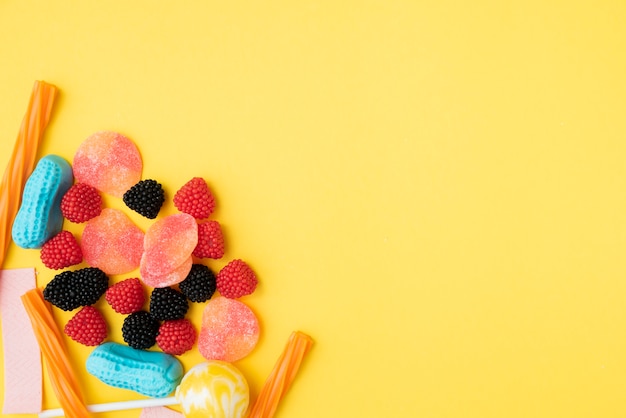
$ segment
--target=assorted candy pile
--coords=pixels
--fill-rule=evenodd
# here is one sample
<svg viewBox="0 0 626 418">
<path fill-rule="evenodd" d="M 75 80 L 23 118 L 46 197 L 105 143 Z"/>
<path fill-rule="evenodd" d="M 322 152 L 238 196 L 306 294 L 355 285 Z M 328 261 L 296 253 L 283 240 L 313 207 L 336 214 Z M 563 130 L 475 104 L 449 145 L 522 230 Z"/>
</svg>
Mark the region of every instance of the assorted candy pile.
<svg viewBox="0 0 626 418">
<path fill-rule="evenodd" d="M 51 155 L 42 158 L 25 184 L 22 203 L 12 227 L 13 240 L 22 248 L 39 249 L 42 263 L 48 268 L 61 271 L 43 288 L 43 298 L 60 310 L 76 312 L 64 327 L 65 334 L 80 344 L 96 347 L 88 359 L 88 371 L 105 383 L 157 397 L 166 396 L 176 389 L 183 376 L 182 371 L 157 391 L 151 389 L 141 371 L 147 368 L 154 371 L 156 364 L 180 364 L 176 358 L 197 346 L 207 363 L 201 366 L 234 373 L 231 363 L 248 355 L 256 346 L 259 336 L 259 322 L 253 311 L 237 298 L 254 293 L 258 282 L 256 274 L 241 258 L 230 261 L 216 275 L 203 259 L 221 259 L 224 254 L 224 239 L 219 221 L 207 219 L 215 210 L 215 199 L 203 177 L 194 177 L 176 191 L 172 200 L 179 213 L 158 217 L 167 196 L 162 185 L 154 179 L 142 179 L 142 161 L 136 146 L 130 139 L 116 132 L 102 131 L 92 135 L 81 144 L 71 165 L 59 156 Z M 96 304 L 103 297 L 113 311 L 124 316 L 122 331 L 124 344 L 108 341 L 108 328 L 104 314 Z M 102 192 L 121 199 L 129 209 L 154 222 L 143 232 L 123 210 L 104 207 Z M 199 333 L 187 314 L 191 303 L 205 303 Z M 79 238 L 63 227 L 64 221 L 84 225 Z M 112 283 L 110 276 L 128 274 L 138 269 L 140 277 L 123 277 Z M 112 371 L 121 367 L 128 372 L 111 378 Z M 194 368 L 193 376 L 208 372 Z M 70 269 L 84 262 L 88 267 Z M 191 385 L 194 377 L 189 376 L 186 385 Z M 177 392 L 182 401 L 184 388 Z"/>
<path fill-rule="evenodd" d="M 62 270 L 85 262 L 88 267 L 60 272 L 42 289 L 36 286 L 34 271 L 2 270 L 5 297 L 3 306 L 17 322 L 30 321 L 35 340 L 6 337 L 19 328 L 3 326 L 5 365 L 9 357 L 13 359 L 4 376 L 23 377 L 25 371 L 36 381 L 42 381 L 41 368 L 34 364 L 27 371 L 14 366 L 44 360 L 52 390 L 60 403 L 61 409 L 41 411 L 41 392 L 26 390 L 33 395 L 25 401 L 20 385 L 5 385 L 5 412 L 16 413 L 38 413 L 42 417 L 68 416 L 86 418 L 94 411 L 130 409 L 146 406 L 142 400 L 88 406 L 61 332 L 50 309 L 51 304 L 67 311 L 77 311 L 64 327 L 65 334 L 82 345 L 95 347 L 86 361 L 86 370 L 106 384 L 153 397 L 151 405 L 181 404 L 184 417 L 271 418 L 294 378 L 313 342 L 309 335 L 294 331 L 251 408 L 247 381 L 232 363 L 248 354 L 257 343 L 259 332 L 258 319 L 245 304 L 234 299 L 253 293 L 257 285 L 256 275 L 244 261 L 232 260 L 216 276 L 201 260 L 205 258 L 221 258 L 224 254 L 224 240 L 219 222 L 207 219 L 215 209 L 215 200 L 204 179 L 196 176 L 178 190 L 172 201 L 180 213 L 159 219 L 144 232 L 122 211 L 103 207 L 102 193 L 121 198 L 128 208 L 149 219 L 156 219 L 167 196 L 159 183 L 151 179 L 142 180 L 142 161 L 138 149 L 131 140 L 116 132 L 106 131 L 95 133 L 82 143 L 74 156 L 73 167 L 60 156 L 46 155 L 35 165 L 38 145 L 49 118 L 57 91 L 56 86 L 37 80 L 0 189 L 0 268 L 11 240 L 22 248 L 41 249 L 41 262 L 52 270 Z M 122 332 L 126 345 L 108 340 L 108 328 L 105 317 L 95 305 L 103 296 L 112 310 L 125 316 Z M 185 373 L 177 357 L 193 348 L 195 343 L 206 360 Z M 186 316 L 190 303 L 206 303 L 199 336 L 193 323 Z M 78 224 L 85 223 L 80 240 L 63 227 L 65 220 Z M 109 281 L 109 276 L 129 273 L 138 268 L 141 276 Z M 26 279 L 19 288 L 8 282 L 8 277 Z M 11 296 L 19 296 L 23 311 L 13 301 Z M 148 349 L 156 344 L 162 351 Z"/>
</svg>

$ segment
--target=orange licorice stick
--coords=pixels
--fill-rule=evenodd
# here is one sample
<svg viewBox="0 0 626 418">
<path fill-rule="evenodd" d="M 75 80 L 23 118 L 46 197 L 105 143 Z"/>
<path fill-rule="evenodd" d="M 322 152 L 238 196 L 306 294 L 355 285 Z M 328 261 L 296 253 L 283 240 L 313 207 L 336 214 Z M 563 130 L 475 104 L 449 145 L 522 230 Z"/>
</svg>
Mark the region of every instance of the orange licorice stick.
<svg viewBox="0 0 626 418">
<path fill-rule="evenodd" d="M 66 416 L 74 418 L 86 418 L 91 416 L 84 401 L 78 379 L 69 361 L 68 353 L 61 333 L 54 320 L 49 304 L 44 300 L 42 290 L 37 288 L 25 293 L 21 298 L 32 324 L 33 329 L 38 342 L 49 373 L 52 387 Z"/>
<path fill-rule="evenodd" d="M 273 417 L 280 401 L 284 396 L 295 378 L 304 356 L 308 353 L 313 343 L 312 337 L 298 331 L 292 333 L 288 341 L 284 350 L 267 379 L 250 411 L 248 418 L 269 418 Z"/>
<path fill-rule="evenodd" d="M 11 238 L 11 227 L 21 201 L 21 196 L 24 185 L 34 168 L 39 145 L 45 129 L 49 121 L 57 91 L 57 87 L 42 81 L 36 81 L 33 87 L 27 111 L 22 122 L 14 147 L 12 154 L 0 185 L 0 268 L 2 267 Z"/>
</svg>

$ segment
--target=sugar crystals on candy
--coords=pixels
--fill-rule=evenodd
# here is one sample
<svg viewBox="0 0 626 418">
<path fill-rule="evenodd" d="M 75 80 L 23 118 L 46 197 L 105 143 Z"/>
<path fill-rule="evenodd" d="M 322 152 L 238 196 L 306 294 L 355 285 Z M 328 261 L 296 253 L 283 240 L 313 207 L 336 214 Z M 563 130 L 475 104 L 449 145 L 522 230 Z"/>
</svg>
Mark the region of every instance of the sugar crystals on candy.
<svg viewBox="0 0 626 418">
<path fill-rule="evenodd" d="M 140 272 L 142 280 L 147 284 L 153 287 L 161 287 L 173 285 L 185 279 L 191 268 L 192 262 L 192 253 L 197 244 L 198 236 L 196 219 L 189 215 L 182 213 L 167 216 L 157 221 L 147 229 L 143 245 L 144 250 L 140 263 Z"/>
<path fill-rule="evenodd" d="M 79 182 L 88 184 L 105 193 L 121 198 L 123 194 L 141 179 L 143 165 L 140 153 L 132 140 L 116 132 L 110 131 L 101 131 L 93 134 L 82 142 L 74 156 L 73 163 L 74 175 Z"/>
<path fill-rule="evenodd" d="M 163 275 L 152 275 L 146 272 L 141 272 L 141 279 L 146 285 L 157 288 L 171 286 L 182 282 L 187 276 L 191 270 L 193 263 L 192 257 L 190 256 L 177 268 Z"/>
<path fill-rule="evenodd" d="M 108 274 L 125 274 L 135 269 L 139 266 L 143 250 L 144 232 L 132 222 L 125 213 L 117 209 L 105 208 L 100 215 L 88 221 L 82 233 L 81 246 L 84 258 L 90 266 L 98 267 Z"/>
<path fill-rule="evenodd" d="M 220 360 L 230 362 L 236 361 L 248 355 L 254 348 L 258 341 L 260 329 L 257 317 L 247 305 L 240 301 L 219 296 L 210 300 L 207 304 L 203 312 L 201 329 L 198 341 L 198 348 L 203 357 L 209 360 Z"/>
</svg>

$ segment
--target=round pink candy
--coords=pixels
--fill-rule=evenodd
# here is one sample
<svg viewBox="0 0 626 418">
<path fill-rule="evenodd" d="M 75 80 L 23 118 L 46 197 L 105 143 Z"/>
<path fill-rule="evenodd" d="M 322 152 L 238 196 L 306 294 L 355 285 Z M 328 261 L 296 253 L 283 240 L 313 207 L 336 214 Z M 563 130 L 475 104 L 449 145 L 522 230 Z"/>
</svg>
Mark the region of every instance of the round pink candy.
<svg viewBox="0 0 626 418">
<path fill-rule="evenodd" d="M 142 169 L 142 161 L 141 156 L 135 144 L 128 138 L 116 132 L 108 131 L 101 131 L 93 134 L 83 141 L 74 156 L 73 163 L 74 175 L 78 182 L 86 183 L 105 193 L 121 198 L 123 194 L 141 179 Z"/>
<path fill-rule="evenodd" d="M 254 313 L 247 305 L 240 301 L 219 296 L 208 302 L 203 312 L 202 325 L 198 340 L 198 350 L 208 360 L 220 360 L 230 362 L 236 361 L 248 355 L 257 344 L 260 332 L 258 319 Z"/>
<path fill-rule="evenodd" d="M 148 276 L 153 277 L 164 276 L 179 268 L 191 255 L 197 244 L 198 236 L 198 229 L 196 220 L 191 215 L 180 213 L 167 216 L 153 223 L 146 232 L 143 245 L 144 252 L 141 258 L 140 271 L 142 276 Z"/>
<path fill-rule="evenodd" d="M 193 259 L 191 256 L 186 260 L 177 268 L 163 275 L 152 275 L 149 273 L 140 271 L 141 279 L 146 285 L 157 288 L 171 286 L 181 282 L 186 278 L 192 267 Z"/>
<path fill-rule="evenodd" d="M 142 230 L 132 222 L 125 213 L 117 209 L 105 208 L 100 215 L 88 221 L 81 236 L 81 248 L 86 262 L 91 266 L 99 268 L 107 274 L 124 274 L 134 270 L 139 266 L 143 250 L 144 234 Z"/>
</svg>

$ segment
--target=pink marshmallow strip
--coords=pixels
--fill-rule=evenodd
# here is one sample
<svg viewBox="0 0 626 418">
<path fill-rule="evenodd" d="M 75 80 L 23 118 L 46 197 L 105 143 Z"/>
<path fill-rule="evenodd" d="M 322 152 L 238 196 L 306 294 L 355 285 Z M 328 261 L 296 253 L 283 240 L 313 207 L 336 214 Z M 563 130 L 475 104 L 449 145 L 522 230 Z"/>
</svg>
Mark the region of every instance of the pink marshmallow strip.
<svg viewBox="0 0 626 418">
<path fill-rule="evenodd" d="M 41 352 L 27 313 L 21 301 L 21 296 L 28 291 L 36 287 L 36 277 L 34 268 L 25 268 L 21 269 L 10 269 L 0 270 L 0 312 L 2 320 L 2 340 L 4 351 L 4 395 L 3 414 L 38 414 L 42 409 L 43 382 Z"/>
</svg>

